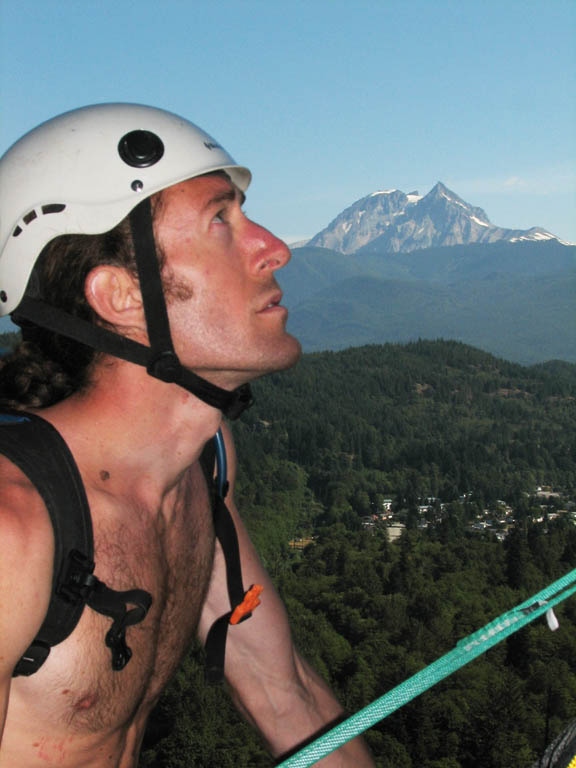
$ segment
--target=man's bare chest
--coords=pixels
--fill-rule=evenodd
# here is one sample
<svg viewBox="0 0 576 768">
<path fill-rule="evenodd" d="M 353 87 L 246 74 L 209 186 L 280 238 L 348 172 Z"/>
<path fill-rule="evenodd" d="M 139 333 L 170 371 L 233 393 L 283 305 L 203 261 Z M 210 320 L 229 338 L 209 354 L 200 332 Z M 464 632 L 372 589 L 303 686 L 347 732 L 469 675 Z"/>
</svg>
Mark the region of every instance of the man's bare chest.
<svg viewBox="0 0 576 768">
<path fill-rule="evenodd" d="M 111 620 L 86 607 L 76 629 L 68 639 L 54 648 L 43 668 L 29 680 L 16 679 L 15 684 L 20 690 L 29 715 L 40 718 L 49 729 L 60 728 L 77 733 L 106 731 L 135 718 L 140 711 L 145 714 L 176 668 L 197 626 L 211 572 L 214 546 L 212 515 L 206 483 L 199 467 L 195 467 L 159 510 L 142 509 L 132 502 L 119 506 L 114 498 L 88 492 L 94 531 L 96 576 L 115 590 L 143 589 L 152 595 L 152 606 L 143 622 L 127 628 L 126 639 L 133 653 L 131 661 L 121 672 L 112 669 L 110 649 L 106 647 L 105 639 Z"/>
</svg>

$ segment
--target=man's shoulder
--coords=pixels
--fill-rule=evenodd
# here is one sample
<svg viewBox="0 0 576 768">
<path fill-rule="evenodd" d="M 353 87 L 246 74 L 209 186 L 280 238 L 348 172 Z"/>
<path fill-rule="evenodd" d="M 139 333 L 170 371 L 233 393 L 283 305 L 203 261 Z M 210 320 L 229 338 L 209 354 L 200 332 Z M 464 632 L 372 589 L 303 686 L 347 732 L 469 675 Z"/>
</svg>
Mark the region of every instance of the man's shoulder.
<svg viewBox="0 0 576 768">
<path fill-rule="evenodd" d="M 42 549 L 53 550 L 53 536 L 50 518 L 40 494 L 25 473 L 5 456 L 0 455 L 0 545 L 3 551 L 7 552 L 14 547 L 34 548 L 39 544 Z"/>
<path fill-rule="evenodd" d="M 0 582 L 2 589 L 0 620 L 0 658 L 3 662 L 0 666 L 0 676 L 11 670 L 35 636 L 44 618 L 49 604 L 53 574 L 54 544 L 53 530 L 48 513 L 41 498 L 30 481 L 21 470 L 0 455 Z"/>
</svg>

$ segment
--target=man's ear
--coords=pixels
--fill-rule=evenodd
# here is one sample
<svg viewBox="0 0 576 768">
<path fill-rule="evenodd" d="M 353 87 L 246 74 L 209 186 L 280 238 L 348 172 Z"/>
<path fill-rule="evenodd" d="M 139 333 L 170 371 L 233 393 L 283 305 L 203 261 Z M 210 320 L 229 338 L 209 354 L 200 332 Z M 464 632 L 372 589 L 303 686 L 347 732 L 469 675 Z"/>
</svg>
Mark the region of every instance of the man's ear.
<svg viewBox="0 0 576 768">
<path fill-rule="evenodd" d="M 86 278 L 85 285 L 86 298 L 93 310 L 106 322 L 120 329 L 131 329 L 146 331 L 146 325 L 140 290 L 136 278 L 126 269 L 112 265 L 101 265 L 92 269 Z"/>
</svg>

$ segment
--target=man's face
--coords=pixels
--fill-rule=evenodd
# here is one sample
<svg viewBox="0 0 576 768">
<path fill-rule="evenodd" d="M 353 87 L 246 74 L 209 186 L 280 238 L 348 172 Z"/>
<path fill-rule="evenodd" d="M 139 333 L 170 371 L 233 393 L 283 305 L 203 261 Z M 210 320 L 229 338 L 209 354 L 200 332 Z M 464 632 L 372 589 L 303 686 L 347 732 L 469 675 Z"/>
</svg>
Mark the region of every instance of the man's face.
<svg viewBox="0 0 576 768">
<path fill-rule="evenodd" d="M 224 388 L 232 388 L 265 373 L 290 367 L 300 357 L 300 346 L 297 340 L 286 332 L 287 310 L 279 304 L 282 296 L 273 272 L 287 263 L 291 255 L 285 244 L 263 228 L 246 218 L 241 208 L 244 196 L 223 173 L 195 178 L 172 187 L 162 192 L 162 203 L 155 222 L 155 233 L 166 259 L 164 273 L 170 322 L 176 351 L 183 365 Z"/>
</svg>

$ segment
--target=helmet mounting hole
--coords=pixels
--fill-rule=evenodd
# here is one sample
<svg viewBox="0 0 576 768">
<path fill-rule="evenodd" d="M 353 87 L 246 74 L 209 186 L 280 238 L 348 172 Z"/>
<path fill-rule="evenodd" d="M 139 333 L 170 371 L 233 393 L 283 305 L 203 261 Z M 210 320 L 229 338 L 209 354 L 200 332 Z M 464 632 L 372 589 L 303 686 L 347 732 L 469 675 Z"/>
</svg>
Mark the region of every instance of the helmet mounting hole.
<svg viewBox="0 0 576 768">
<path fill-rule="evenodd" d="M 155 134 L 149 131 L 143 130 L 134 130 L 124 135 L 121 139 L 118 145 L 118 151 L 120 156 L 124 162 L 132 167 L 139 168 L 149 167 L 157 163 L 162 157 L 164 153 L 164 145 L 160 138 Z"/>
</svg>

